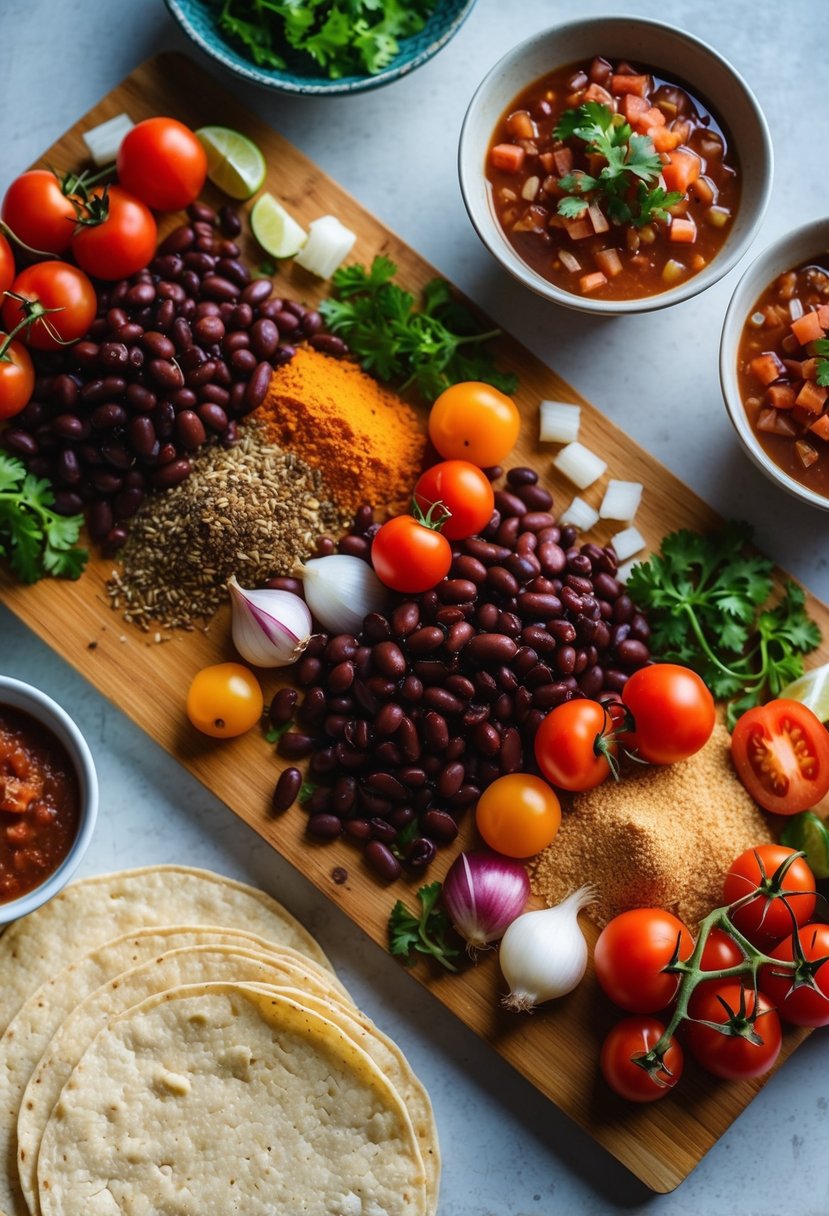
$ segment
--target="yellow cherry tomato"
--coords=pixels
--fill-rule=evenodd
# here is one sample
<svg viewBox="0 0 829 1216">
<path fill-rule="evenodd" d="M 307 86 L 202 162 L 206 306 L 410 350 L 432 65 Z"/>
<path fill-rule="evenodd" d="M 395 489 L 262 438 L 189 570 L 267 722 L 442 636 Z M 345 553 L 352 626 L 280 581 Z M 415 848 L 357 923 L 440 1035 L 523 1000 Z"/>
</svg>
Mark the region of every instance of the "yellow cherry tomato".
<svg viewBox="0 0 829 1216">
<path fill-rule="evenodd" d="M 258 681 L 249 669 L 238 663 L 223 663 L 204 668 L 196 674 L 189 688 L 186 705 L 188 718 L 197 729 L 211 737 L 228 738 L 240 735 L 253 727 L 262 716 L 264 703 L 262 691 Z"/>
<path fill-rule="evenodd" d="M 518 438 L 521 421 L 518 409 L 510 398 L 489 384 L 472 381 L 455 384 L 446 390 L 435 400 L 430 413 L 428 426 L 430 439 L 443 458 L 465 460 L 485 469 L 503 462 L 510 453 Z"/>
<path fill-rule="evenodd" d="M 523 858 L 533 856 L 552 842 L 560 827 L 561 811 L 559 799 L 549 785 L 538 777 L 521 773 L 516 773 L 497 778 L 484 792 L 477 803 L 476 816 L 477 828 L 486 843 L 495 851 L 513 858 Z"/>
</svg>

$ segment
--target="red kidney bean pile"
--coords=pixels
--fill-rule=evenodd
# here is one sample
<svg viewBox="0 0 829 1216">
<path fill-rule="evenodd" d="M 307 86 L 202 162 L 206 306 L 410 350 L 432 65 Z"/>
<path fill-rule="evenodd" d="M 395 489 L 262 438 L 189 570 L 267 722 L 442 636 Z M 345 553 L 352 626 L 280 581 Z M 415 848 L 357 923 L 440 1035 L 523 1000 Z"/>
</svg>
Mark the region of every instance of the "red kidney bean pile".
<svg viewBox="0 0 829 1216">
<path fill-rule="evenodd" d="M 56 510 L 66 515 L 84 511 L 90 536 L 111 556 L 125 541 L 129 522 L 149 490 L 171 488 L 191 473 L 190 456 L 211 437 L 230 447 L 236 440 L 238 421 L 262 404 L 274 369 L 294 356 L 295 343 L 303 339 L 331 354 L 345 354 L 344 341 L 324 332 L 320 312 L 274 295 L 274 285 L 269 278 L 254 278 L 240 258 L 241 219 L 229 205 L 218 212 L 198 201 L 188 208 L 188 218 L 163 241 L 152 264 L 129 279 L 98 285 L 98 313 L 87 339 L 56 353 L 36 352 L 38 376 L 32 401 L 2 434 L 3 446 L 25 460 L 30 471 L 53 480 Z"/>
<path fill-rule="evenodd" d="M 482 789 L 502 774 L 533 769 L 533 739 L 548 710 L 573 698 L 616 700 L 630 674 L 649 661 L 649 625 L 616 578 L 617 562 L 612 548 L 576 543 L 576 530 L 556 525 L 550 495 L 530 468 L 513 468 L 507 475 L 507 488 L 496 490 L 494 516 L 482 536 L 454 543 L 451 573 L 432 590 L 416 596 L 392 595 L 387 613 L 367 615 L 360 636 L 315 634 L 296 668 L 296 683 L 304 689 L 302 701 L 294 688 L 280 690 L 269 708 L 273 727 L 293 726 L 279 738 L 278 751 L 287 760 L 310 756 L 308 779 L 315 787 L 305 802 L 308 835 L 321 841 L 345 835 L 363 846 L 366 862 L 382 878 L 391 882 L 405 867 L 414 871 L 427 867 L 439 846 L 456 838 L 461 814 L 476 803 Z M 370 507 L 360 508 L 351 531 L 335 548 L 368 559 L 375 530 Z M 298 797 L 303 778 L 294 766 L 281 773 L 274 795 L 274 810 L 286 810 Z M 298 590 L 293 580 L 277 579 L 272 585 Z M 325 537 L 318 552 L 333 552 L 334 542 Z"/>
</svg>

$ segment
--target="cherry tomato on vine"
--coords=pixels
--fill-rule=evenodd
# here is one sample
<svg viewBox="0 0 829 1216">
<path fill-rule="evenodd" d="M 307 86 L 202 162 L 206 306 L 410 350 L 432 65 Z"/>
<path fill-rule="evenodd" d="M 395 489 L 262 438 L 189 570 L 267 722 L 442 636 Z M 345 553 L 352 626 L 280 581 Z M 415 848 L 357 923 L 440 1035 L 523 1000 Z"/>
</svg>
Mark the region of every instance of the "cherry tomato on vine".
<svg viewBox="0 0 829 1216">
<path fill-rule="evenodd" d="M 806 706 L 797 701 L 781 698 L 746 712 L 738 721 L 732 736 L 732 757 L 738 775 L 752 797 L 766 810 L 776 814 L 791 815 L 812 808 L 829 792 L 829 733 L 816 715 Z"/>
<path fill-rule="evenodd" d="M 691 955 L 694 943 L 690 931 L 679 919 L 665 909 L 639 908 L 620 913 L 607 924 L 597 939 L 594 954 L 594 964 L 598 982 L 608 997 L 622 1008 L 635 1013 L 650 1013 L 666 1007 L 676 994 L 680 976 L 663 970 L 671 961 L 679 945 L 679 958 L 684 961 Z"/>
<path fill-rule="evenodd" d="M 35 377 L 32 361 L 28 351 L 20 342 L 12 339 L 0 360 L 0 421 L 14 416 L 23 410 L 31 398 L 33 392 Z M 0 333 L 0 348 L 6 343 L 7 335 Z"/>
<path fill-rule="evenodd" d="M 600 1067 L 606 1082 L 618 1095 L 630 1101 L 644 1103 L 655 1101 L 665 1097 L 681 1078 L 684 1063 L 683 1050 L 672 1035 L 663 1058 L 662 1067 L 653 1075 L 634 1062 L 656 1046 L 665 1030 L 665 1026 L 655 1018 L 640 1016 L 634 1016 L 622 1020 L 610 1030 L 601 1048 Z"/>
<path fill-rule="evenodd" d="M 188 127 L 174 119 L 166 117 L 153 117 L 140 122 L 127 133 L 119 148 L 116 165 L 119 182 L 125 189 L 155 210 L 170 211 L 181 209 L 196 200 L 203 188 L 207 172 L 207 156 L 199 140 Z"/>
<path fill-rule="evenodd" d="M 613 729 L 613 719 L 601 704 L 583 698 L 564 703 L 550 711 L 542 722 L 535 737 L 535 759 L 544 777 L 553 785 L 568 791 L 581 791 L 595 788 L 611 774 L 611 764 L 607 756 L 616 757 L 616 742 L 608 735 Z"/>
<path fill-rule="evenodd" d="M 408 515 L 401 515 L 393 518 L 382 526 L 372 542 L 371 560 L 377 575 L 384 584 L 394 590 L 409 593 L 420 593 L 433 587 L 445 577 L 451 565 L 452 557 L 449 542 L 440 532 Z"/>
<path fill-rule="evenodd" d="M 776 975 L 774 966 L 766 966 L 761 969 L 759 980 L 761 989 L 769 998 L 784 1020 L 796 1025 L 814 1027 L 829 1026 L 829 961 L 822 963 L 813 975 L 818 989 L 801 985 L 792 992 L 792 975 Z M 809 924 L 799 930 L 800 943 L 803 955 L 808 962 L 829 959 L 829 924 Z M 781 941 L 770 953 L 770 957 L 791 962 L 795 955 L 793 934 Z"/>
<path fill-rule="evenodd" d="M 757 1018 L 751 1022 L 755 1009 L 755 995 L 753 989 L 743 987 L 739 982 L 723 981 L 719 985 L 699 987 L 693 992 L 689 1005 L 689 1014 L 694 1018 L 726 1025 L 730 1022 L 736 1028 L 750 1024 L 762 1042 L 753 1043 L 743 1036 L 722 1033 L 697 1021 L 688 1021 L 685 1026 L 688 1046 L 702 1067 L 716 1076 L 730 1080 L 748 1079 L 762 1075 L 773 1066 L 781 1049 L 782 1035 L 780 1020 L 771 1003 L 762 993 L 757 994 Z"/>
<path fill-rule="evenodd" d="M 148 265 L 155 255 L 157 242 L 157 227 L 153 215 L 145 204 L 118 186 L 92 190 L 83 218 L 90 222 L 82 222 L 72 240 L 72 253 L 79 266 L 88 274 L 104 280 L 127 278 Z M 95 216 L 103 217 L 96 223 Z"/>
<path fill-rule="evenodd" d="M 704 971 L 716 972 L 725 970 L 743 963 L 745 958 L 739 944 L 726 932 L 716 927 L 711 929 L 705 943 L 699 967 Z M 723 981 L 715 978 L 710 980 L 699 981 L 694 991 L 699 991 L 706 987 L 715 986 Z"/>
<path fill-rule="evenodd" d="M 228 738 L 240 735 L 253 727 L 261 718 L 264 704 L 262 690 L 252 671 L 240 664 L 229 662 L 206 667 L 197 673 L 191 684 L 187 695 L 186 710 L 191 723 L 204 734 L 219 738 Z"/>
<path fill-rule="evenodd" d="M 10 288 L 16 273 L 14 257 L 12 249 L 8 241 L 4 235 L 0 234 L 0 296 Z"/>
<path fill-rule="evenodd" d="M 81 338 L 89 329 L 95 316 L 97 305 L 95 290 L 85 273 L 73 265 L 58 261 L 48 261 L 35 264 L 18 273 L 10 290 L 30 300 L 37 300 L 47 309 L 57 310 L 38 320 L 21 333 L 22 340 L 30 347 L 41 350 L 57 350 L 63 342 L 73 342 Z M 23 318 L 23 309 L 18 301 L 8 296 L 3 303 L 2 314 L 4 324 L 10 332 Z"/>
<path fill-rule="evenodd" d="M 561 819 L 561 808 L 558 798 L 547 783 L 530 774 L 515 773 L 498 778 L 490 784 L 480 797 L 476 810 L 476 825 L 485 842 L 495 851 L 511 858 L 523 858 L 533 856 L 551 843 L 558 831 Z"/>
<path fill-rule="evenodd" d="M 433 465 L 422 474 L 415 487 L 414 498 L 424 515 L 436 503 L 441 502 L 450 513 L 441 526 L 442 533 L 450 540 L 465 539 L 478 533 L 490 522 L 494 508 L 494 492 L 491 484 L 479 467 L 465 460 L 449 460 Z"/>
<path fill-rule="evenodd" d="M 792 932 L 793 918 L 799 926 L 811 919 L 816 903 L 814 876 L 804 858 L 797 858 L 786 872 L 781 887 L 784 898 L 776 892 L 772 881 L 776 869 L 796 851 L 781 845 L 766 844 L 745 850 L 732 864 L 725 879 L 723 897 L 725 904 L 732 904 L 761 886 L 763 891 L 743 907 L 730 914 L 730 919 L 749 941 L 760 947 L 765 947 L 782 939 Z"/>
<path fill-rule="evenodd" d="M 25 172 L 12 182 L 3 199 L 0 216 L 19 240 L 39 252 L 61 254 L 69 248 L 76 221 L 76 210 L 70 197 L 65 193 L 60 179 L 50 170 L 35 169 Z"/>
<path fill-rule="evenodd" d="M 520 414 L 513 401 L 491 385 L 482 382 L 470 381 L 453 385 L 440 394 L 432 406 L 428 422 L 429 436 L 435 448 L 443 458 L 466 460 L 482 468 L 498 465 L 508 456 L 517 441 L 520 430 Z"/>
<path fill-rule="evenodd" d="M 634 717 L 635 727 L 624 743 L 649 763 L 661 765 L 670 764 L 686 759 L 701 749 L 711 736 L 716 720 L 714 699 L 701 678 L 688 668 L 668 663 L 658 663 L 636 670 L 627 681 L 622 692 L 622 700 Z"/>
</svg>

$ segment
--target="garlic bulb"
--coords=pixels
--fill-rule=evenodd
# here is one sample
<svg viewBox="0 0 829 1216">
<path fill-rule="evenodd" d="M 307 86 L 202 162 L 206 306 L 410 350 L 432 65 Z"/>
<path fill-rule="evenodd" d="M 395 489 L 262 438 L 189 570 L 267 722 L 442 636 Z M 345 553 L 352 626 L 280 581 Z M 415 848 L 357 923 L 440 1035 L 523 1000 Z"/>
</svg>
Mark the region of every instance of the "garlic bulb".
<svg viewBox="0 0 829 1216">
<path fill-rule="evenodd" d="M 232 605 L 232 635 L 234 644 L 240 655 L 256 667 L 280 667 L 289 665 L 299 658 L 308 644 L 312 630 L 312 618 L 308 607 L 298 595 L 283 590 L 245 590 L 240 585 L 234 575 L 227 583 Z"/>
<path fill-rule="evenodd" d="M 588 957 L 587 944 L 578 922 L 578 912 L 596 899 L 594 889 L 584 885 L 555 907 L 524 913 L 510 924 L 502 940 L 499 955 L 501 969 L 510 986 L 510 993 L 502 1002 L 507 1008 L 518 1011 L 532 1011 L 538 1004 L 567 994 L 579 984 L 585 973 Z"/>
<path fill-rule="evenodd" d="M 316 558 L 296 567 L 291 573 L 303 580 L 306 600 L 314 616 L 327 631 L 334 633 L 358 634 L 362 627 L 365 616 L 373 612 L 380 612 L 386 605 L 389 593 L 368 563 L 360 558 L 345 554 L 333 554 L 320 558 Z"/>
</svg>

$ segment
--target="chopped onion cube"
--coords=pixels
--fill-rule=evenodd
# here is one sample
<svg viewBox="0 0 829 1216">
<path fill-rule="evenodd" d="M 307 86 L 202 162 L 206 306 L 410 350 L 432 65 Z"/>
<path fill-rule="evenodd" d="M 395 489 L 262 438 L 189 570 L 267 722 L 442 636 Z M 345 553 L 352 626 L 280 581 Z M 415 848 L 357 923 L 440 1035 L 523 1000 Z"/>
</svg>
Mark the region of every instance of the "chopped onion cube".
<svg viewBox="0 0 829 1216">
<path fill-rule="evenodd" d="M 597 511 L 579 496 L 575 496 L 569 506 L 562 514 L 558 520 L 561 525 L 574 527 L 581 531 L 588 531 L 599 521 L 599 515 Z"/>
<path fill-rule="evenodd" d="M 540 404 L 540 442 L 571 443 L 577 439 L 580 425 L 580 406 L 573 404 L 548 400 L 543 400 Z"/>
<path fill-rule="evenodd" d="M 624 563 L 618 568 L 615 576 L 618 581 L 623 584 L 626 584 L 634 567 L 637 563 L 631 560 Z"/>
<path fill-rule="evenodd" d="M 603 500 L 599 509 L 599 513 L 601 518 L 623 521 L 631 521 L 635 516 L 641 501 L 643 488 L 642 484 L 613 479 L 609 479 Z"/>
<path fill-rule="evenodd" d="M 575 273 L 581 271 L 581 265 L 576 257 L 572 253 L 567 250 L 561 250 L 559 253 L 559 259 L 565 269 L 571 273 Z"/>
<path fill-rule="evenodd" d="M 554 466 L 580 489 L 585 489 L 599 478 L 607 470 L 607 463 L 579 442 L 572 442 L 557 454 L 553 461 Z"/>
<path fill-rule="evenodd" d="M 646 547 L 646 543 L 644 538 L 635 526 L 631 526 L 614 535 L 610 540 L 619 561 L 623 562 Z"/>
<path fill-rule="evenodd" d="M 348 229 L 335 216 L 327 215 L 309 223 L 310 232 L 306 242 L 295 258 L 295 263 L 317 276 L 324 279 L 330 278 L 351 250 L 356 240 L 356 234 Z"/>
<path fill-rule="evenodd" d="M 103 167 L 115 161 L 122 141 L 128 132 L 133 128 L 134 124 L 126 113 L 122 113 L 82 134 L 82 138 L 87 147 L 90 157 L 96 166 Z"/>
</svg>

